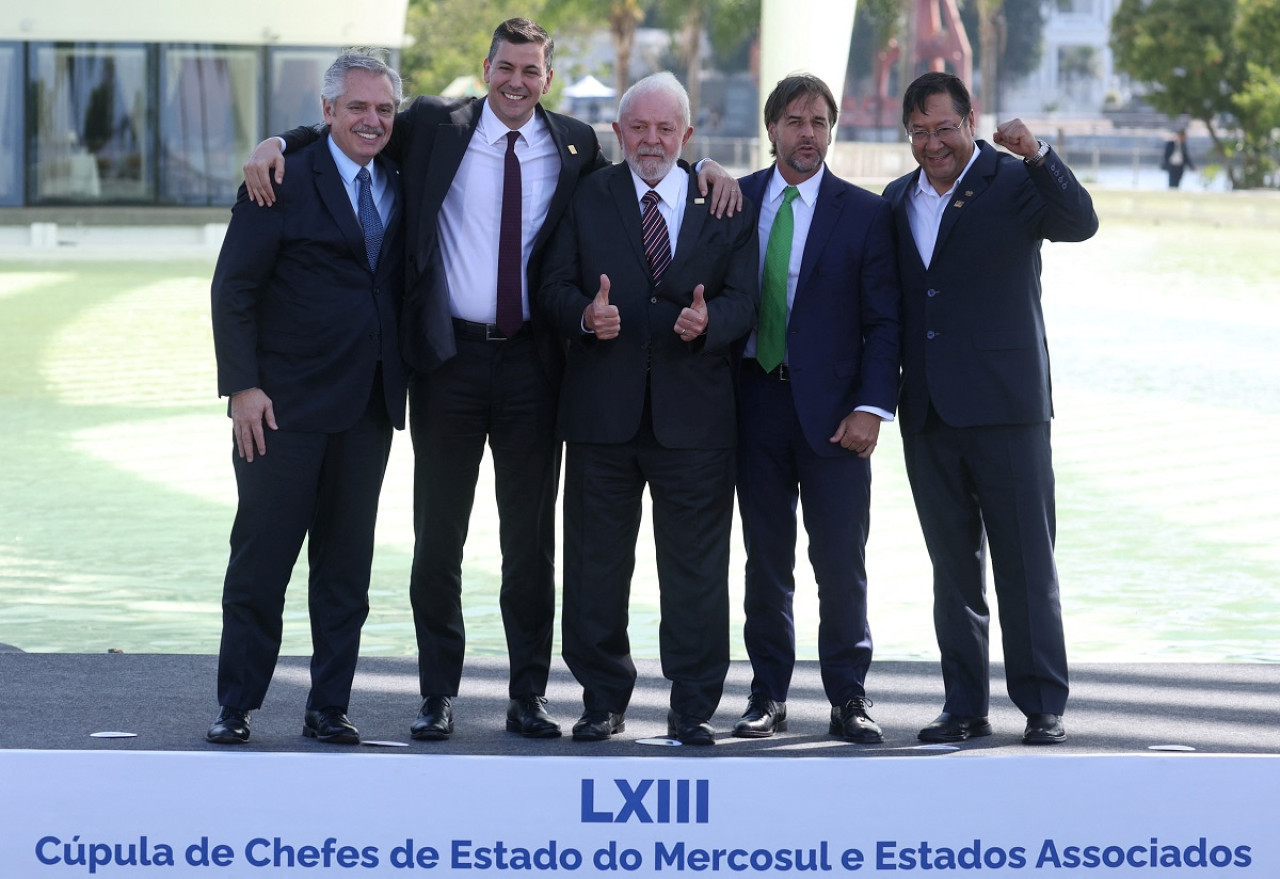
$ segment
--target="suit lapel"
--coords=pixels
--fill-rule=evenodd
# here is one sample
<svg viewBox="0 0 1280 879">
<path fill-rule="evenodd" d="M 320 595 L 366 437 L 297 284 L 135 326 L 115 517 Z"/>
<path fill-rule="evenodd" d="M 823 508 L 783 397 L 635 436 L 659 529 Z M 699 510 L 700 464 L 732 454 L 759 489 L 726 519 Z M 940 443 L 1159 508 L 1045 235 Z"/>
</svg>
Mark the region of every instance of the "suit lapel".
<svg viewBox="0 0 1280 879">
<path fill-rule="evenodd" d="M 323 204 L 340 229 L 352 252 L 361 255 L 365 255 L 365 245 L 363 232 L 326 141 L 321 140 L 313 153 L 313 167 L 317 191 Z"/>
<path fill-rule="evenodd" d="M 629 168 L 624 164 L 617 164 L 606 172 L 612 174 L 609 184 L 611 198 L 617 210 L 624 235 L 636 258 L 646 274 L 648 273 L 648 262 L 644 249 L 640 207 L 635 195 L 635 188 Z"/>
<path fill-rule="evenodd" d="M 845 188 L 838 186 L 829 168 L 824 168 L 813 216 L 803 249 L 801 266 L 797 282 L 797 293 L 796 298 L 798 302 L 833 229 L 839 224 L 844 205 Z"/>
<path fill-rule="evenodd" d="M 696 180 L 690 169 L 686 171 L 689 175 L 688 189 L 682 217 L 681 226 L 672 263 L 667 270 L 667 276 L 696 256 L 696 244 L 708 216 L 708 211 L 705 201 L 698 191 Z"/>
<path fill-rule="evenodd" d="M 560 166 L 556 185 L 546 214 L 536 236 L 533 246 L 535 252 L 539 252 L 553 231 L 552 223 L 547 222 L 547 218 L 563 216 L 572 195 L 580 170 L 579 163 L 583 160 L 576 151 L 580 148 L 578 144 L 568 144 L 560 122 L 539 105 L 536 110 L 546 124 L 559 156 Z"/>
<path fill-rule="evenodd" d="M 394 238 L 400 234 L 400 223 L 404 200 L 400 173 L 396 164 L 380 154 L 375 160 L 386 181 L 386 185 L 391 189 L 393 196 L 392 206 L 385 224 L 385 232 L 382 241 L 378 264 L 380 269 L 385 263 L 383 258 L 394 245 Z"/>
<path fill-rule="evenodd" d="M 923 172 L 918 168 L 891 199 L 891 205 L 899 242 L 911 242 L 911 246 L 907 248 L 899 247 L 900 254 L 904 249 L 910 253 L 908 259 L 912 262 L 913 269 L 922 272 L 926 270 L 923 260 L 920 255 L 910 223 L 908 211 L 908 200 L 912 197 L 911 193 L 919 184 L 919 175 Z"/>
<path fill-rule="evenodd" d="M 957 183 L 948 205 L 944 208 L 933 253 L 934 260 L 941 251 L 947 238 L 961 217 L 973 211 L 965 211 L 970 203 L 980 197 L 989 187 L 990 179 L 994 173 L 997 160 L 996 150 L 982 141 L 977 141 L 977 148 L 981 151 L 974 163 Z"/>
<path fill-rule="evenodd" d="M 483 105 L 480 99 L 461 106 L 451 114 L 449 123 L 436 126 L 431 154 L 425 182 L 425 190 L 420 217 L 420 229 L 434 236 L 435 222 L 465 154 L 468 144 L 476 129 Z"/>
</svg>

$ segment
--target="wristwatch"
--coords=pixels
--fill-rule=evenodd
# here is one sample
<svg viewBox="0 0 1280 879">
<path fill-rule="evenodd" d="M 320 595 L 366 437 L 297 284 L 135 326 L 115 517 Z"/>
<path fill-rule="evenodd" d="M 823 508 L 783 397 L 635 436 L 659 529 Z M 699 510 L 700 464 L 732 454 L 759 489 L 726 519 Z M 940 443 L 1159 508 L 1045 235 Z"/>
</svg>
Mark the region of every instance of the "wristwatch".
<svg viewBox="0 0 1280 879">
<path fill-rule="evenodd" d="M 1037 151 L 1034 155 L 1023 159 L 1024 163 L 1030 166 L 1039 166 L 1047 155 L 1050 148 L 1048 144 L 1042 140 L 1038 140 L 1039 147 Z"/>
</svg>

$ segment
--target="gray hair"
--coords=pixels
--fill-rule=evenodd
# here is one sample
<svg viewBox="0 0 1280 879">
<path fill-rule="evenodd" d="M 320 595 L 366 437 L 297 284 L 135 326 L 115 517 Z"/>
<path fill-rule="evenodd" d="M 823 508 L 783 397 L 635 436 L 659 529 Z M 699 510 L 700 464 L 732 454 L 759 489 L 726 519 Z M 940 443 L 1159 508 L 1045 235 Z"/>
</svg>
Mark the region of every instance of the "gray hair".
<svg viewBox="0 0 1280 879">
<path fill-rule="evenodd" d="M 618 117 L 619 121 L 628 112 L 632 103 L 640 97 L 656 93 L 667 94 L 677 100 L 684 129 L 688 129 L 691 124 L 691 113 L 688 95 L 684 87 L 673 74 L 667 71 L 662 71 L 645 77 L 634 84 L 624 93 L 618 107 Z"/>
<path fill-rule="evenodd" d="M 392 85 L 395 102 L 398 106 L 403 99 L 403 83 L 398 72 L 386 64 L 386 50 L 363 47 L 344 50 L 326 70 L 321 91 L 321 98 L 328 104 L 332 104 L 344 95 L 346 87 L 346 77 L 349 72 L 356 69 L 364 70 L 376 75 L 388 77 Z"/>
</svg>

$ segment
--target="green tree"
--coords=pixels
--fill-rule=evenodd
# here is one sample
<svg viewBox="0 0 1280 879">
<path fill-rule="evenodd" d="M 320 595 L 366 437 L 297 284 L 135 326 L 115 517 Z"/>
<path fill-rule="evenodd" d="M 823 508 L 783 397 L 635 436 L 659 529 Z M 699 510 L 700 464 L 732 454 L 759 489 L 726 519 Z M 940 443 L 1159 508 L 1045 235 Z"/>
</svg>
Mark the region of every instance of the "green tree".
<svg viewBox="0 0 1280 879">
<path fill-rule="evenodd" d="M 1040 0 L 961 0 L 961 18 L 969 35 L 979 35 L 974 44 L 975 62 L 982 73 L 978 91 L 984 110 L 999 113 L 999 94 L 1004 85 L 1015 81 L 1033 72 L 1039 66 L 1043 53 L 1044 14 Z"/>
<path fill-rule="evenodd" d="M 655 0 L 560 0 L 554 4 L 549 4 L 547 26 L 583 32 L 597 29 L 607 22 L 615 54 L 614 69 L 614 87 L 619 98 L 631 83 L 630 72 L 635 34 Z"/>
<path fill-rule="evenodd" d="M 410 0 L 406 17 L 406 32 L 412 41 L 401 53 L 401 71 L 406 83 L 406 94 L 438 94 L 459 76 L 481 77 L 483 61 L 487 55 L 494 27 L 506 19 L 519 16 L 531 18 L 545 25 L 539 17 L 547 6 L 546 0 Z"/>
<path fill-rule="evenodd" d="M 1204 123 L 1234 188 L 1258 188 L 1266 185 L 1275 166 L 1275 131 L 1280 122 L 1280 0 L 1122 0 L 1112 20 L 1111 46 L 1117 68 L 1148 89 L 1144 97 L 1154 109 L 1172 116 L 1185 115 Z"/>
<path fill-rule="evenodd" d="M 700 81 L 702 66 L 702 35 L 706 33 L 715 55 L 727 58 L 744 40 L 753 38 L 759 28 L 760 14 L 760 0 L 662 0 L 660 7 L 662 17 L 677 33 L 677 55 L 686 68 L 686 87 L 689 95 L 691 111 L 696 121 L 700 100 Z"/>
</svg>

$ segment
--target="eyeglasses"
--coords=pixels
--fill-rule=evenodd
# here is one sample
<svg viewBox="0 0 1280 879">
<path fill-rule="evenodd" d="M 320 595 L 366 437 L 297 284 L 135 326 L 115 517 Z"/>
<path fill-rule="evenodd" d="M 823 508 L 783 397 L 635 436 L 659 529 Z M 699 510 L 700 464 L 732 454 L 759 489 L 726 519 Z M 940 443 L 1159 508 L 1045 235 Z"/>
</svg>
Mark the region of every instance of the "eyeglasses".
<svg viewBox="0 0 1280 879">
<path fill-rule="evenodd" d="M 912 129 L 907 132 L 907 140 L 914 145 L 922 145 L 927 143 L 931 137 L 936 137 L 941 141 L 947 140 L 961 130 L 967 120 L 962 120 L 959 125 L 943 126 L 933 130 L 921 129 Z"/>
</svg>

